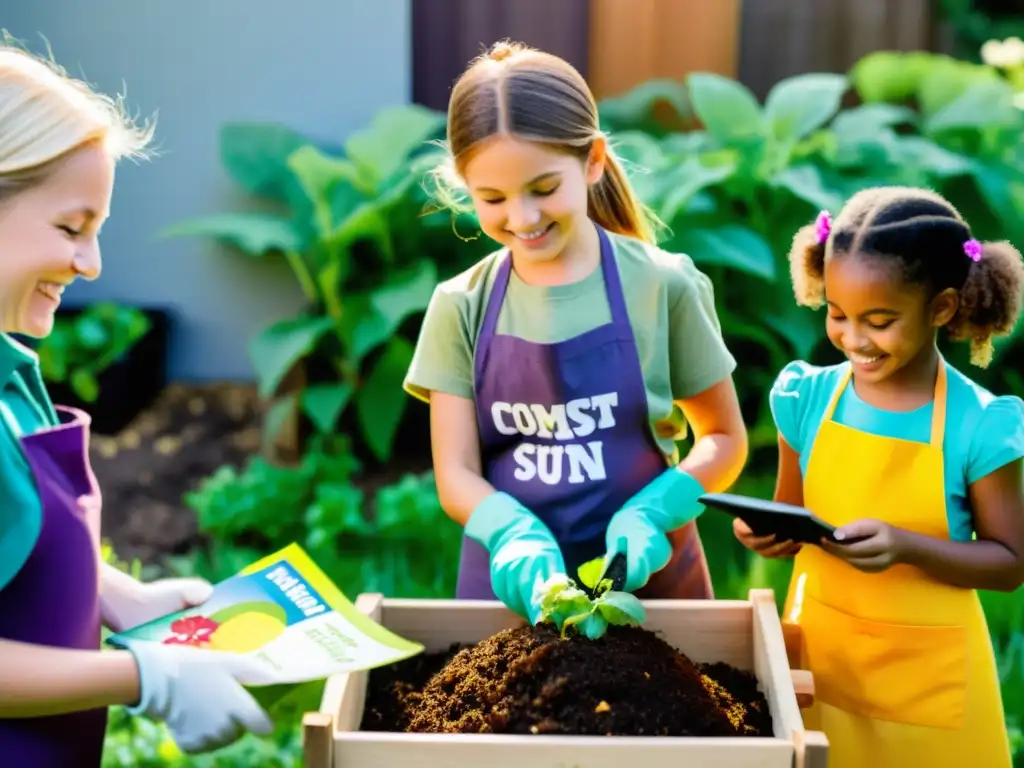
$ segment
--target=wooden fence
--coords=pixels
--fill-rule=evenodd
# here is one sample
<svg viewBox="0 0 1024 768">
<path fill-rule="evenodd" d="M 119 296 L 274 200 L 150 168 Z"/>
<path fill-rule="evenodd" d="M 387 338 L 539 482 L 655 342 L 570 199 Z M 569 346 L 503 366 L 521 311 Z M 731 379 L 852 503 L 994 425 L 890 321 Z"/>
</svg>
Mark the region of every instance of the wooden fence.
<svg viewBox="0 0 1024 768">
<path fill-rule="evenodd" d="M 620 93 L 639 83 L 655 77 L 682 79 L 693 70 L 713 71 L 742 80 L 762 99 L 778 80 L 807 71 L 844 72 L 863 55 L 876 50 L 943 50 L 945 44 L 929 0 L 655 0 L 412 0 L 412 77 L 414 102 L 444 110 L 451 86 L 470 59 L 501 38 L 513 38 L 564 57 L 582 72 L 599 98 Z"/>
</svg>

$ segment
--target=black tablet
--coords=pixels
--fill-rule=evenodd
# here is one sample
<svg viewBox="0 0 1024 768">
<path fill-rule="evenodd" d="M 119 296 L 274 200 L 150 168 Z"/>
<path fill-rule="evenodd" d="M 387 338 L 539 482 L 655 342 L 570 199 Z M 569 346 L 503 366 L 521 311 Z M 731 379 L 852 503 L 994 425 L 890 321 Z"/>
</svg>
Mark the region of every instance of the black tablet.
<svg viewBox="0 0 1024 768">
<path fill-rule="evenodd" d="M 814 516 L 809 510 L 803 507 L 741 495 L 724 493 L 713 493 L 702 496 L 698 501 L 708 507 L 719 510 L 743 520 L 757 537 L 775 534 L 777 542 L 790 541 L 801 543 L 818 544 L 823 537 L 833 541 L 833 534 L 836 528 Z"/>
</svg>

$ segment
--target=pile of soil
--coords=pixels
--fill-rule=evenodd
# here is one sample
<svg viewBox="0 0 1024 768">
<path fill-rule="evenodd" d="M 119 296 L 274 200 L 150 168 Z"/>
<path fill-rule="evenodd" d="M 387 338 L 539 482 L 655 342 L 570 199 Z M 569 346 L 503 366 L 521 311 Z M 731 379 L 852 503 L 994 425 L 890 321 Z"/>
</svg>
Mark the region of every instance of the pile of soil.
<svg viewBox="0 0 1024 768">
<path fill-rule="evenodd" d="M 474 646 L 454 646 L 446 652 L 422 655 L 370 672 L 362 729 L 368 731 L 396 731 L 430 733 L 466 733 L 689 736 L 772 736 L 772 722 L 767 702 L 752 675 L 725 664 L 697 665 L 651 631 L 630 627 L 613 627 L 597 642 L 573 636 L 563 640 L 551 625 L 504 630 Z"/>
</svg>

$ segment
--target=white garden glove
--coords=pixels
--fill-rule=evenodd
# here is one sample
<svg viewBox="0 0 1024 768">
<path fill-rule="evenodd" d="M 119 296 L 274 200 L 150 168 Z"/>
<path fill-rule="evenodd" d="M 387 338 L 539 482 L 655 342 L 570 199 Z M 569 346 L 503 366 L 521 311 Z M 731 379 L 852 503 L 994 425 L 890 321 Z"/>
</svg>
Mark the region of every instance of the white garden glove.
<svg viewBox="0 0 1024 768">
<path fill-rule="evenodd" d="M 239 680 L 254 683 L 265 675 L 256 659 L 239 654 L 204 650 L 190 647 L 149 642 L 132 642 L 127 649 L 134 655 L 139 671 L 141 696 L 139 703 L 127 710 L 134 715 L 140 714 L 165 722 L 181 752 L 194 753 L 214 750 L 234 742 L 247 731 L 265 736 L 273 731 L 273 722 Z"/>
<path fill-rule="evenodd" d="M 103 623 L 115 633 L 119 633 L 173 613 L 202 604 L 212 595 L 213 587 L 208 581 L 196 578 L 171 578 L 148 582 L 141 582 L 109 565 L 105 565 L 102 574 L 100 597 Z"/>
</svg>

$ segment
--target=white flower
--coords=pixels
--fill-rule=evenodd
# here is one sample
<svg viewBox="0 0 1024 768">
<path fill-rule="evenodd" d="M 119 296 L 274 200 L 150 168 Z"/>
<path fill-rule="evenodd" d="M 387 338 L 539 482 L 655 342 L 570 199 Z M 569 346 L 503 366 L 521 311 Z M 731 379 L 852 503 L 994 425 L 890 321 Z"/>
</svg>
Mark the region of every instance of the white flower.
<svg viewBox="0 0 1024 768">
<path fill-rule="evenodd" d="M 989 40 L 981 48 L 981 57 L 986 65 L 997 68 L 1008 69 L 1024 64 L 1024 40 L 1018 37 L 1010 37 L 1003 41 Z"/>
</svg>

